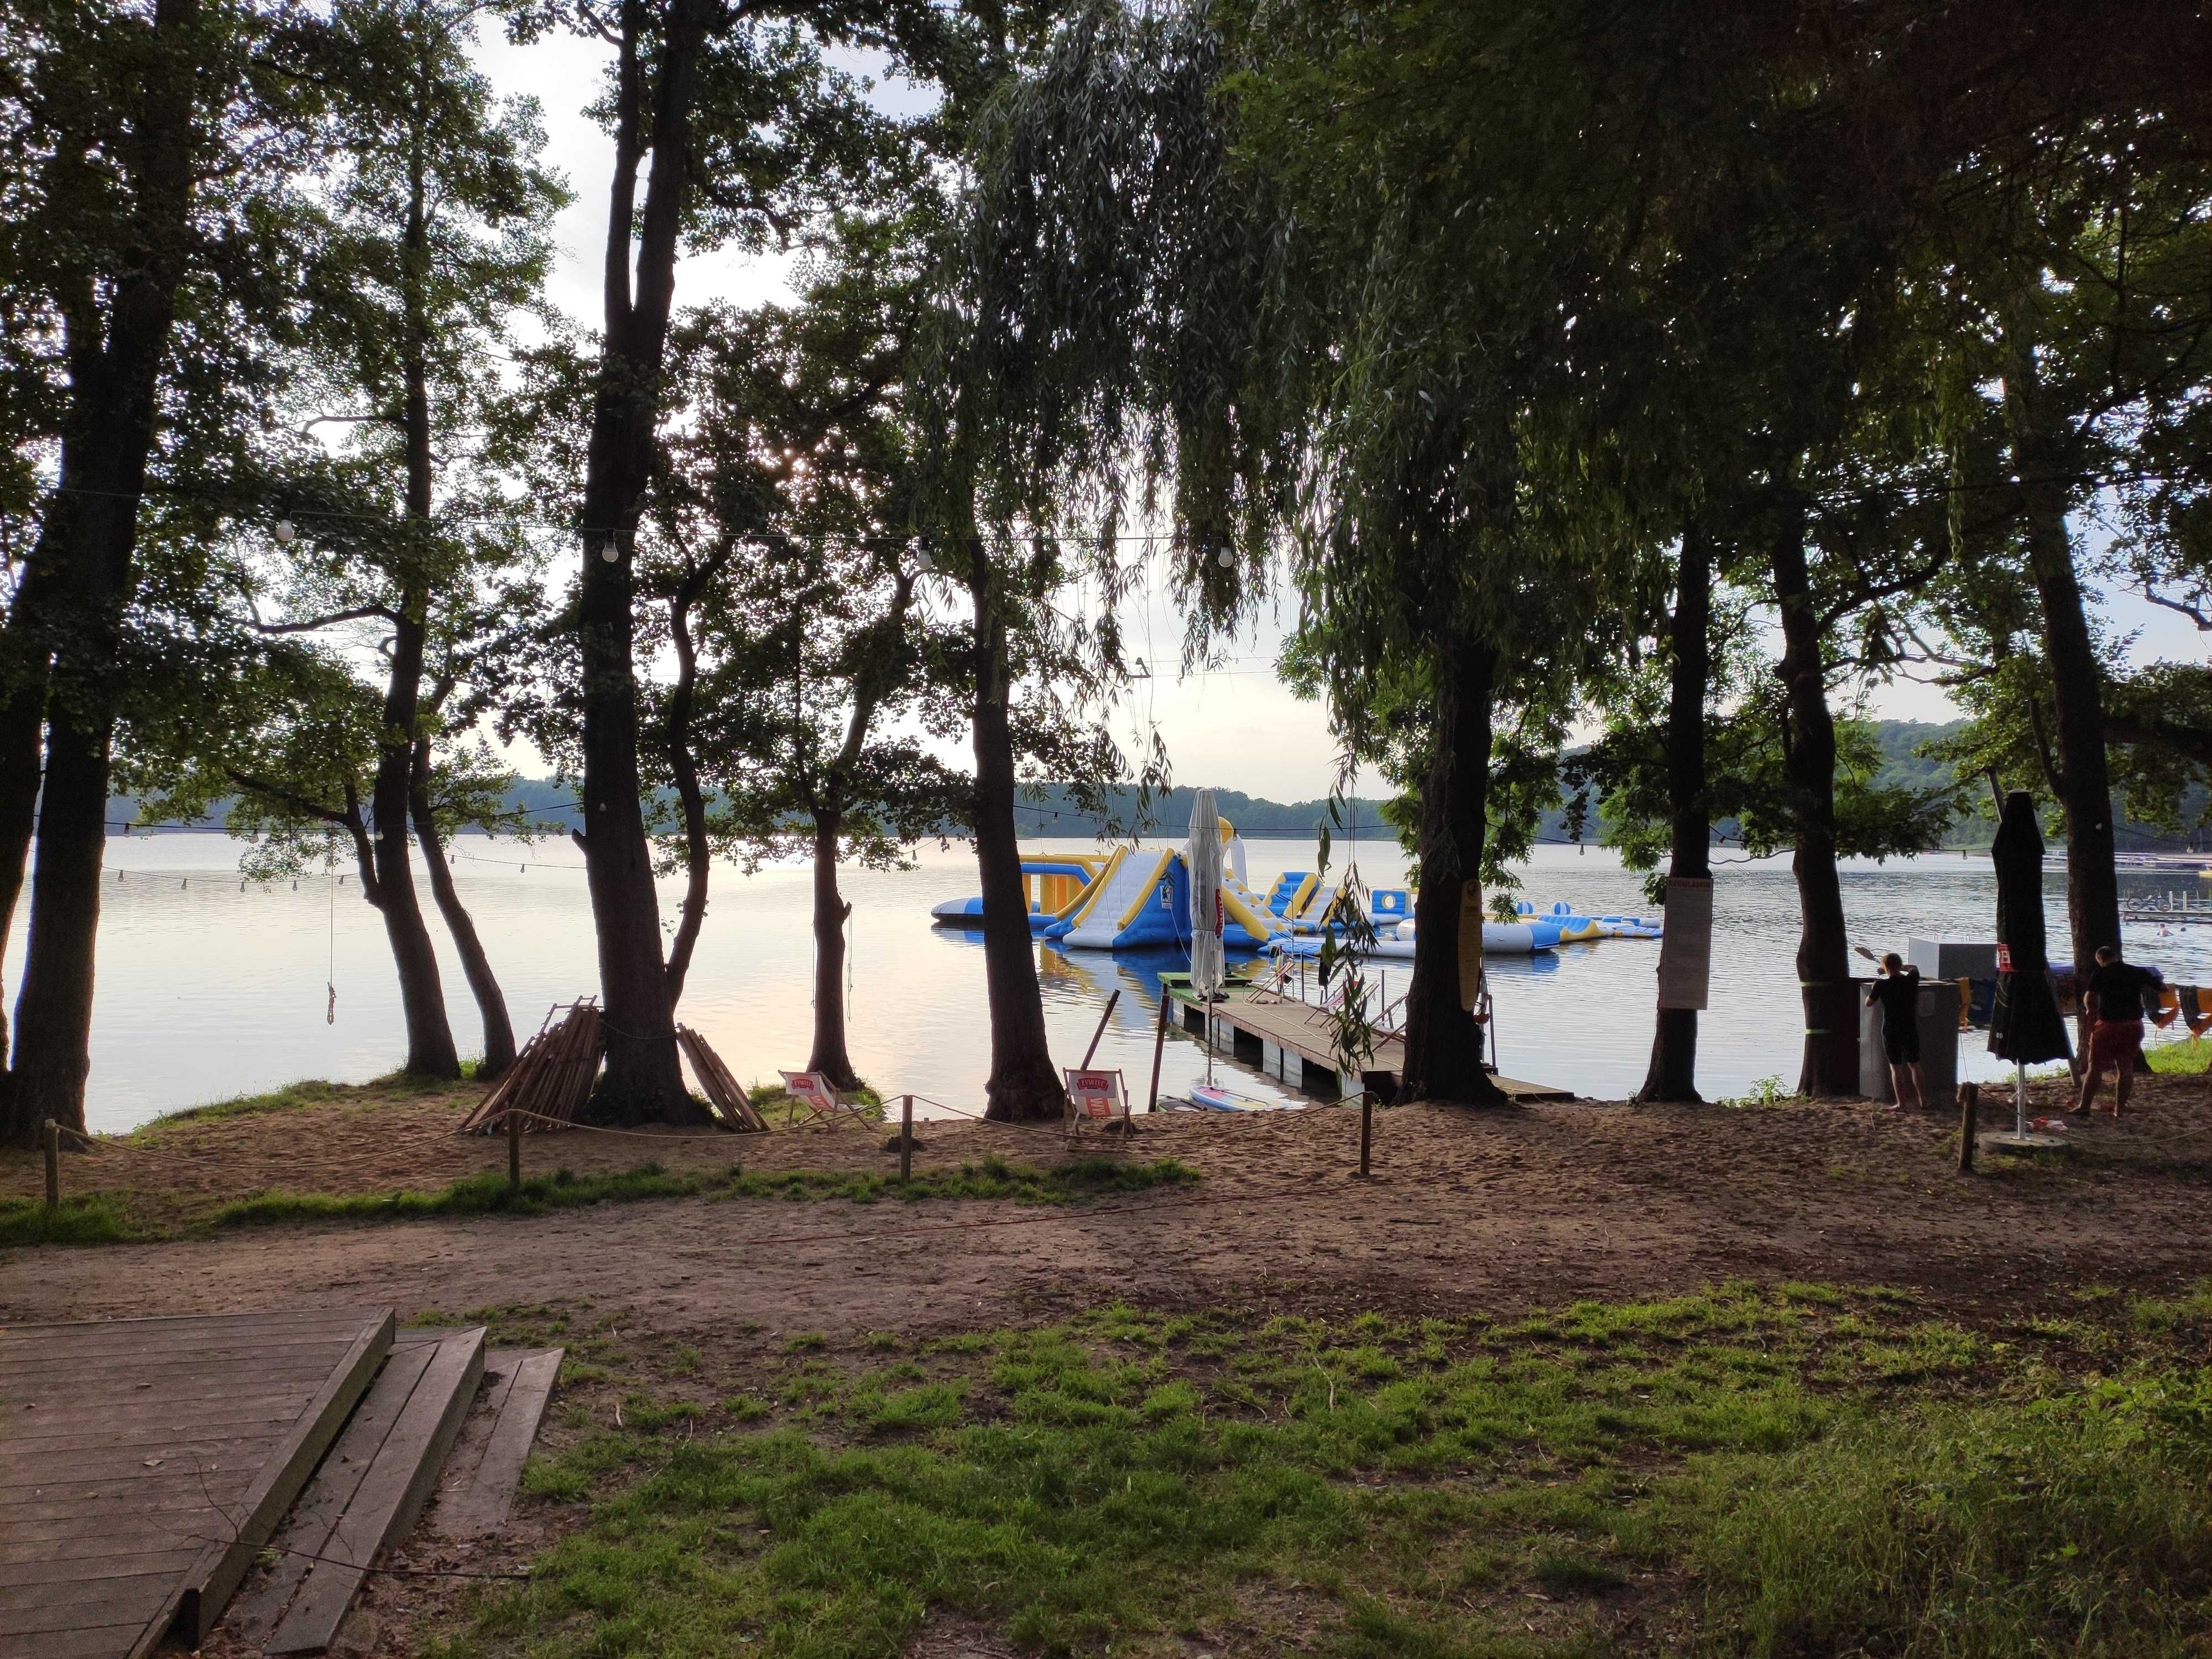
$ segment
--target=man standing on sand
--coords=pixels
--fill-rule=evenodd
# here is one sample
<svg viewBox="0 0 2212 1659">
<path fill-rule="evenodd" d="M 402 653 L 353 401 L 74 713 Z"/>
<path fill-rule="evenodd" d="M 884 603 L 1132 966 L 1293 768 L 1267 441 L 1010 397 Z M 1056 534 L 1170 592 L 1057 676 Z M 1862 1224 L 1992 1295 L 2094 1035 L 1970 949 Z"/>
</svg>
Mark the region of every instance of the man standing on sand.
<svg viewBox="0 0 2212 1659">
<path fill-rule="evenodd" d="M 1884 1045 L 1892 1079 L 1894 1110 L 1924 1106 L 1924 1091 L 1918 1021 L 1919 969 L 1905 965 L 1898 953 L 1892 951 L 1881 959 L 1881 975 L 1869 987 L 1865 1003 L 1882 1009 Z"/>
<path fill-rule="evenodd" d="M 2093 1104 L 2102 1073 L 2108 1067 L 2117 1067 L 2113 1114 L 2116 1118 L 2128 1103 L 2136 1064 L 2140 1060 L 2146 1009 L 2162 1024 L 2172 1016 L 2158 1014 L 2160 980 L 2149 971 L 2123 962 L 2118 947 L 2106 945 L 2096 951 L 2096 966 L 2083 985 L 2084 1005 L 2094 1020 L 2083 1062 L 2081 1089 L 2076 1110 L 2086 1115 L 2099 1109 Z"/>
</svg>

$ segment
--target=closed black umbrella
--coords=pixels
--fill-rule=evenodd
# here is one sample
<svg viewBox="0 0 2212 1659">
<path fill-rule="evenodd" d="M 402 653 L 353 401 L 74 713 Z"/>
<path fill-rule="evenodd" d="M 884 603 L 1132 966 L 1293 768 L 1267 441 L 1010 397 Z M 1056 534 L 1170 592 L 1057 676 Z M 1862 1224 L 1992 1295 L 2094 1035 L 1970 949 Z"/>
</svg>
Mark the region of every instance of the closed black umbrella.
<svg viewBox="0 0 2212 1659">
<path fill-rule="evenodd" d="M 2002 961 L 1990 1026 L 1989 1052 L 2023 1065 L 2071 1057 L 2070 1043 L 2049 975 L 2043 893 L 2044 845 L 2031 796 L 2024 791 L 2008 793 L 1990 853 L 1997 883 L 1996 936 L 2009 968 Z"/>
</svg>

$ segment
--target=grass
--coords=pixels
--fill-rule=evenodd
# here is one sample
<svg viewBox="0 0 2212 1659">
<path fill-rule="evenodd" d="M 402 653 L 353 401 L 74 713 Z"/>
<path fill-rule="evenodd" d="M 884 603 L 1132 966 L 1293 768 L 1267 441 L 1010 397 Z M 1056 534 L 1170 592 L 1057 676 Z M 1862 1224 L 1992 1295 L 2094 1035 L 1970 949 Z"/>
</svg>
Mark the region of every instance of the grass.
<svg viewBox="0 0 2212 1659">
<path fill-rule="evenodd" d="M 717 1171 L 672 1172 L 653 1162 L 624 1170 L 578 1174 L 564 1170 L 511 1187 L 501 1174 L 467 1176 L 436 1191 L 343 1195 L 270 1192 L 230 1202 L 216 1212 L 210 1224 L 218 1228 L 331 1219 L 378 1220 L 449 1215 L 531 1214 L 604 1203 L 690 1196 L 809 1200 L 844 1200 L 865 1205 L 884 1200 L 1003 1200 L 1022 1204 L 1059 1205 L 1101 1195 L 1196 1182 L 1196 1173 L 1172 1159 L 1128 1164 L 1099 1158 L 1044 1169 L 992 1158 L 954 1169 L 920 1172 L 907 1181 L 873 1172 L 787 1171 L 769 1174 L 746 1173 L 736 1164 Z"/>
<path fill-rule="evenodd" d="M 2201 1074 L 2212 1067 L 2212 1041 L 2193 1036 L 2174 1042 L 2146 1043 L 2144 1051 L 2147 1067 L 2153 1073 L 2169 1075 Z"/>
<path fill-rule="evenodd" d="M 42 1199 L 0 1200 L 0 1248 L 47 1244 L 77 1245 L 135 1242 L 148 1236 L 131 1212 L 112 1194 L 98 1194 L 64 1199 L 57 1211 L 46 1211 Z"/>
<path fill-rule="evenodd" d="M 1048 1655 L 1316 1652 L 1341 1659 L 1585 1659 L 1652 1650 L 1647 1638 L 1666 1631 L 1671 1651 L 1797 1659 L 1848 1653 L 1906 1659 L 2179 1656 L 2212 1613 L 2212 1386 L 2201 1365 L 2212 1295 L 1989 1335 L 1924 1318 L 1895 1293 L 1738 1286 L 1656 1303 L 1579 1304 L 1516 1323 L 1095 1312 L 1062 1324 L 917 1342 L 901 1358 L 862 1338 L 842 1346 L 809 1333 L 723 1376 L 702 1376 L 678 1415 L 633 1377 L 610 1384 L 580 1438 L 526 1474 L 536 1498 L 579 1506 L 526 1586 L 485 1595 L 428 1645 L 434 1656 L 685 1659 L 737 1652 L 804 1659 L 890 1659 L 939 1619 Z"/>
<path fill-rule="evenodd" d="M 476 1062 L 464 1062 L 464 1079 L 460 1082 L 426 1078 L 403 1072 L 390 1073 L 362 1085 L 305 1079 L 265 1093 L 239 1097 L 165 1113 L 133 1130 L 123 1139 L 143 1142 L 159 1138 L 167 1131 L 183 1126 L 339 1105 L 351 1105 L 370 1109 L 404 1104 L 477 1089 L 471 1079 Z"/>
</svg>

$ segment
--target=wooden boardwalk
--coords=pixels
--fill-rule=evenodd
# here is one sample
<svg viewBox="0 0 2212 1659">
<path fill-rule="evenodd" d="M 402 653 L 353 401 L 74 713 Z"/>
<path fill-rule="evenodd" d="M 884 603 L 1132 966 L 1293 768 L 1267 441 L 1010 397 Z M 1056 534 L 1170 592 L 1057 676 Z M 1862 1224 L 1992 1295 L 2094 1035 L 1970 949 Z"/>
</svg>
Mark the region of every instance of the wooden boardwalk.
<svg viewBox="0 0 2212 1659">
<path fill-rule="evenodd" d="M 0 1659 L 139 1659 L 175 1627 L 188 1646 L 198 1646 L 392 1348 L 395 1327 L 389 1310 L 353 1310 L 0 1328 Z"/>
<path fill-rule="evenodd" d="M 1206 1009 L 1177 975 L 1163 975 L 1163 984 L 1178 1003 L 1185 1028 L 1195 1034 L 1206 1034 L 1210 1011 L 1214 1042 L 1230 1048 L 1234 1055 L 1310 1092 L 1327 1096 L 1367 1088 L 1387 1098 L 1395 1093 L 1404 1067 L 1404 1040 L 1397 1031 L 1377 1035 L 1373 1052 L 1355 1073 L 1337 1060 L 1330 1018 L 1322 1010 L 1294 999 L 1259 998 L 1233 980 L 1224 1000 Z M 1571 1091 L 1496 1075 L 1492 1081 L 1511 1098 L 1522 1103 L 1573 1099 Z"/>
</svg>

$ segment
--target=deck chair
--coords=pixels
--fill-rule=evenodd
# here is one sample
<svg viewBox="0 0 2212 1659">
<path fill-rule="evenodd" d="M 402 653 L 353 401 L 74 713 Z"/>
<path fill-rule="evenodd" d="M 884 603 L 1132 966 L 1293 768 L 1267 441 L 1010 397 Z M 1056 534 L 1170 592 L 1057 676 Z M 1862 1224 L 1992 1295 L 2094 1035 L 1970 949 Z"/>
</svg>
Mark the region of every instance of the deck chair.
<svg viewBox="0 0 2212 1659">
<path fill-rule="evenodd" d="M 1112 1133 L 1127 1133 L 1130 1123 L 1130 1107 L 1124 1076 L 1121 1070 L 1094 1070 L 1064 1067 L 1063 1077 L 1069 1103 L 1066 1124 L 1066 1135 L 1073 1137 L 1088 1124 L 1097 1124 Z"/>
<path fill-rule="evenodd" d="M 791 1127 L 794 1128 L 819 1123 L 832 1124 L 847 1118 L 865 1127 L 872 1127 L 874 1123 L 859 1108 L 839 1095 L 823 1073 L 808 1071 L 778 1071 L 788 1094 L 806 1113 L 803 1117 L 794 1113 Z"/>
</svg>

